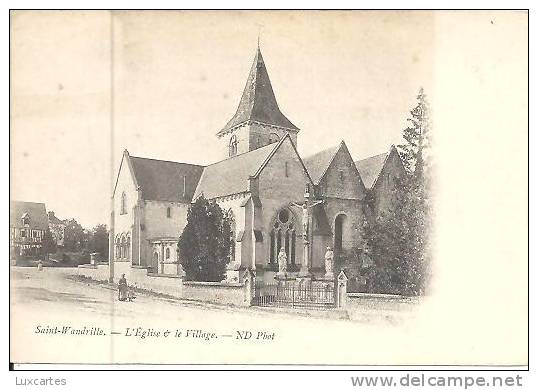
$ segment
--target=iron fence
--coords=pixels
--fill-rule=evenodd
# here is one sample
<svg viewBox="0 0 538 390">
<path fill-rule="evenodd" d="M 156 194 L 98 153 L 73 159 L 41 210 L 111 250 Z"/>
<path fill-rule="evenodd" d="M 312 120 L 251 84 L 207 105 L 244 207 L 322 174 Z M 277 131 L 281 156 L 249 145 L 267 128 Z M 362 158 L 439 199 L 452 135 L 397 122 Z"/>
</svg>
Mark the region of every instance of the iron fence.
<svg viewBox="0 0 538 390">
<path fill-rule="evenodd" d="M 336 307 L 334 283 L 316 283 L 314 282 L 300 283 L 293 281 L 284 281 L 271 283 L 267 283 L 262 281 L 256 281 L 254 295 L 252 304 L 256 306 L 288 307 L 321 309 L 328 309 Z"/>
</svg>

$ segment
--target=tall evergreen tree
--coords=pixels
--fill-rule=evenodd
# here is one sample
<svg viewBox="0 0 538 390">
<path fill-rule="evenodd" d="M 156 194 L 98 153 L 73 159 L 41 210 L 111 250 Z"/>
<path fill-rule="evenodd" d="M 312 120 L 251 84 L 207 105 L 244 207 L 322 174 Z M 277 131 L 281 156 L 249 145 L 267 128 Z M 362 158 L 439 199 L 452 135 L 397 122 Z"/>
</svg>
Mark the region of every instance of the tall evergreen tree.
<svg viewBox="0 0 538 390">
<path fill-rule="evenodd" d="M 417 98 L 417 104 L 410 112 L 411 116 L 407 120 L 410 124 L 403 132 L 404 143 L 398 146 L 402 160 L 407 171 L 416 176 L 422 175 L 426 158 L 429 157 L 427 153 L 430 146 L 431 128 L 430 105 L 423 88 L 420 88 Z"/>
<path fill-rule="evenodd" d="M 431 124 L 429 103 L 422 87 L 417 97 L 418 103 L 411 111 L 410 124 L 403 132 L 404 143 L 398 147 L 408 175 L 395 179 L 393 203 L 388 213 L 379 216 L 377 220 L 367 226 L 366 233 L 370 254 L 376 266 L 372 288 L 377 292 L 411 295 L 423 294 L 426 288 L 430 273 L 431 254 L 430 241 L 431 225 L 430 178 L 431 173 L 429 153 Z"/>
<path fill-rule="evenodd" d="M 230 220 L 219 206 L 214 202 L 208 201 L 203 196 L 190 206 L 187 217 L 187 222 L 179 241 L 179 247 L 181 262 L 187 280 L 204 281 L 221 281 L 224 277 L 226 266 L 230 259 L 230 250 L 232 243 Z"/>
</svg>

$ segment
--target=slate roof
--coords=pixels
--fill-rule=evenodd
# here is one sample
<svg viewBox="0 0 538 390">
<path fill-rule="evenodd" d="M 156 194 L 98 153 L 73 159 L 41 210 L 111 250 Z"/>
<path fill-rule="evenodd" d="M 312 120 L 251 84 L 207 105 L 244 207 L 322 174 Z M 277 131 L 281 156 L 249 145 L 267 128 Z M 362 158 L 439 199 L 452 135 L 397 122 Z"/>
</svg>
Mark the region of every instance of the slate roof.
<svg viewBox="0 0 538 390">
<path fill-rule="evenodd" d="M 198 165 L 182 163 L 130 156 L 130 160 L 136 181 L 142 192 L 142 196 L 144 200 L 166 201 L 190 203 L 204 167 Z M 183 184 L 184 176 L 186 181 L 186 189 L 185 196 L 183 196 Z"/>
<path fill-rule="evenodd" d="M 240 154 L 205 167 L 193 197 L 195 199 L 203 193 L 204 197 L 209 199 L 249 191 L 249 185 L 248 178 L 255 175 L 264 162 L 268 159 L 274 149 L 278 147 L 285 138 L 278 143 L 273 143 L 246 153 Z"/>
<path fill-rule="evenodd" d="M 35 229 L 48 230 L 48 218 L 45 205 L 44 203 L 40 203 L 17 201 L 10 201 L 10 226 L 19 228 L 23 227 L 22 220 L 22 215 L 27 214 L 30 219 L 29 227 Z"/>
<path fill-rule="evenodd" d="M 299 129 L 287 119 L 278 106 L 261 52 L 258 47 L 239 105 L 235 114 L 232 118 L 216 135 L 222 135 L 234 127 L 247 121 L 254 121 L 298 131 Z"/>
<path fill-rule="evenodd" d="M 341 145 L 340 143 L 339 145 L 323 150 L 310 156 L 303 159 L 303 161 L 311 177 L 314 184 L 318 184 Z"/>
<path fill-rule="evenodd" d="M 366 188 L 371 189 L 376 179 L 379 175 L 382 169 L 389 152 L 385 153 L 379 154 L 371 157 L 356 161 L 355 160 L 355 164 L 360 174 L 364 184 Z"/>
</svg>

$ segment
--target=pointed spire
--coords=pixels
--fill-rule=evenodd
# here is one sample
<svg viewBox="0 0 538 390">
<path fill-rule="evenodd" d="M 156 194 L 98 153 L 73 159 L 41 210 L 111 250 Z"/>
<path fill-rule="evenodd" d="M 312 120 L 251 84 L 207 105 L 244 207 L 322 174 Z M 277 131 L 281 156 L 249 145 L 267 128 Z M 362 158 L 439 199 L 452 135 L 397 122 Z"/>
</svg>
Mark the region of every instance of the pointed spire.
<svg viewBox="0 0 538 390">
<path fill-rule="evenodd" d="M 234 116 L 217 135 L 224 134 L 236 126 L 248 121 L 254 121 L 269 125 L 285 128 L 294 131 L 300 130 L 288 120 L 280 110 L 277 103 L 259 45 L 259 40 L 258 45 L 252 66 L 237 110 Z"/>
</svg>

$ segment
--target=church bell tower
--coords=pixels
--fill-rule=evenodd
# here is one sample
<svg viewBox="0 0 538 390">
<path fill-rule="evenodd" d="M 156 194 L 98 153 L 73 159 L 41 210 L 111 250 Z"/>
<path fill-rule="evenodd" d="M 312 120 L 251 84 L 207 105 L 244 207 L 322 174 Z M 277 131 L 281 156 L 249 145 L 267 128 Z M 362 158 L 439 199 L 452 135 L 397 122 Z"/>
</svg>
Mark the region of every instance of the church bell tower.
<svg viewBox="0 0 538 390">
<path fill-rule="evenodd" d="M 297 147 L 297 134 L 299 130 L 279 109 L 259 46 L 258 47 L 239 105 L 235 114 L 228 122 L 223 129 L 218 132 L 217 136 L 223 144 L 226 157 L 232 157 L 238 154 L 245 153 L 278 141 L 288 133 Z"/>
</svg>

